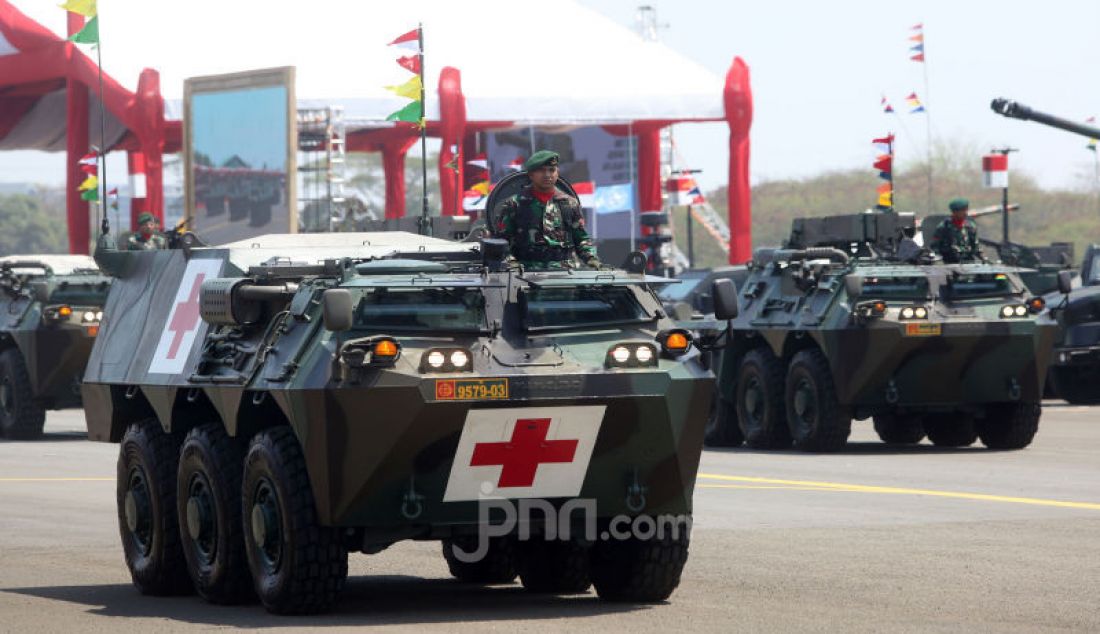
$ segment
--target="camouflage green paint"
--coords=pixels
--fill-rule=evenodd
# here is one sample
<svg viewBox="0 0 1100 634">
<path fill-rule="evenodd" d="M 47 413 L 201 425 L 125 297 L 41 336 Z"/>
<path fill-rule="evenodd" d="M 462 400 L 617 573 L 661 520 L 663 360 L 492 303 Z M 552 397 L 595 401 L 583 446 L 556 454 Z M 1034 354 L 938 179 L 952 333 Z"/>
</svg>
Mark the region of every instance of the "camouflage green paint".
<svg viewBox="0 0 1100 634">
<path fill-rule="evenodd" d="M 561 190 L 556 190 L 553 198 L 546 205 L 534 197 L 529 186 L 501 204 L 495 231 L 498 237 L 508 240 L 512 256 L 529 268 L 545 267 L 563 259 L 571 260 L 575 254 L 580 261 L 587 263 L 596 258 L 596 249 L 587 231 L 579 202 Z M 566 258 L 553 257 L 543 254 L 547 250 L 564 252 Z"/>
<path fill-rule="evenodd" d="M 617 271 L 493 271 L 483 268 L 470 246 L 396 233 L 298 237 L 302 241 L 348 240 L 344 246 L 206 248 L 103 254 L 104 267 L 118 273 L 106 308 L 119 314 L 107 323 L 94 350 L 83 386 L 90 439 L 117 442 L 126 424 L 153 416 L 168 430 L 177 431 L 220 419 L 231 435 L 247 437 L 265 426 L 289 423 L 302 443 L 319 516 L 323 524 L 365 528 L 385 535 L 430 537 L 477 525 L 477 502 L 443 502 L 443 493 L 468 413 L 497 408 L 603 405 L 606 409 L 579 497 L 596 499 L 600 518 L 620 513 L 688 513 L 702 446 L 702 435 L 715 382 L 695 349 L 677 358 L 660 355 L 655 367 L 610 370 L 605 364 L 610 347 L 621 342 L 655 343 L 660 332 L 675 326 L 661 311 L 650 278 Z M 395 288 L 432 288 L 468 285 L 484 296 L 485 331 L 468 333 L 377 331 L 332 332 L 322 327 L 321 293 L 330 288 L 346 288 L 356 303 L 380 285 Z M 188 265 L 205 260 L 220 262 L 220 278 L 245 278 L 259 286 L 295 285 L 285 297 L 265 303 L 260 320 L 250 326 L 200 324 L 181 372 L 166 374 L 148 372 Z M 527 332 L 520 322 L 520 296 L 537 285 L 626 289 L 648 316 L 636 322 Z M 392 367 L 354 369 L 340 354 L 350 342 L 382 334 L 392 335 L 402 344 L 401 355 Z M 506 378 L 510 391 L 505 399 L 451 400 L 436 398 L 437 381 L 457 378 Z M 451 272 L 358 273 L 352 264 L 392 255 L 395 249 L 447 264 Z M 421 363 L 429 348 L 461 347 L 474 357 L 472 373 L 421 372 Z M 298 259 L 337 262 L 328 270 L 294 271 Z M 644 492 L 644 510 L 629 509 L 625 500 L 631 485 Z M 413 520 L 402 514 L 402 504 L 411 496 L 422 502 L 422 512 Z"/>
</svg>

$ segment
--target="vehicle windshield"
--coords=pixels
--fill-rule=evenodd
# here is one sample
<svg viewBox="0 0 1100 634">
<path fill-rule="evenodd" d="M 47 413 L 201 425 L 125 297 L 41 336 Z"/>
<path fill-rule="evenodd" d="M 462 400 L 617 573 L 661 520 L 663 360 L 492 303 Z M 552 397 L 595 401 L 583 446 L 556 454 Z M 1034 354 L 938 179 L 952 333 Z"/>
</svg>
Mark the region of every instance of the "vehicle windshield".
<svg viewBox="0 0 1100 634">
<path fill-rule="evenodd" d="M 890 299 L 916 300 L 930 297 L 928 277 L 923 276 L 905 276 L 901 277 L 863 277 L 863 295 L 869 298 L 889 300 Z"/>
<path fill-rule="evenodd" d="M 383 288 L 374 289 L 363 296 L 355 310 L 355 327 L 363 329 L 393 331 L 425 330 L 440 331 L 480 331 L 486 328 L 484 297 L 479 289 L 455 288 Z"/>
<path fill-rule="evenodd" d="M 951 299 L 965 299 L 994 297 L 1015 294 L 1017 291 L 1008 275 L 1001 273 L 974 273 L 948 277 L 944 293 Z"/>
<path fill-rule="evenodd" d="M 618 286 L 601 286 L 536 287 L 526 290 L 523 295 L 524 321 L 526 328 L 534 329 L 586 327 L 637 322 L 651 319 L 630 288 Z"/>
<path fill-rule="evenodd" d="M 702 271 L 695 272 L 685 272 L 678 276 L 681 282 L 668 284 L 658 292 L 659 298 L 665 302 L 674 302 L 684 300 L 698 285 L 706 276 L 706 272 Z"/>
</svg>

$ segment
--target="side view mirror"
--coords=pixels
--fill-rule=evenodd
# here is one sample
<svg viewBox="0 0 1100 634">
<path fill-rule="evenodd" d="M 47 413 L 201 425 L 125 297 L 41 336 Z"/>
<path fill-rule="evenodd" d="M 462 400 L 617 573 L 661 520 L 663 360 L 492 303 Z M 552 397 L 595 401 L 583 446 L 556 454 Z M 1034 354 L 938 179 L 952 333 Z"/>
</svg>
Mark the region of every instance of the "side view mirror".
<svg viewBox="0 0 1100 634">
<path fill-rule="evenodd" d="M 863 291 L 863 278 L 852 274 L 844 276 L 844 287 L 849 298 L 855 298 L 861 296 Z"/>
<path fill-rule="evenodd" d="M 353 320 L 353 313 L 352 298 L 350 292 L 345 289 L 331 289 L 324 291 L 322 297 L 322 307 L 323 325 L 328 331 L 338 332 L 350 330 Z"/>
<path fill-rule="evenodd" d="M 739 309 L 736 286 L 732 280 L 728 279 L 721 279 L 713 282 L 712 287 L 712 294 L 714 305 L 714 309 L 716 319 L 723 320 L 729 320 L 737 317 Z"/>
<path fill-rule="evenodd" d="M 1057 281 L 1058 290 L 1063 294 L 1069 294 L 1072 288 L 1072 271 L 1068 270 L 1063 270 L 1058 272 Z"/>
</svg>

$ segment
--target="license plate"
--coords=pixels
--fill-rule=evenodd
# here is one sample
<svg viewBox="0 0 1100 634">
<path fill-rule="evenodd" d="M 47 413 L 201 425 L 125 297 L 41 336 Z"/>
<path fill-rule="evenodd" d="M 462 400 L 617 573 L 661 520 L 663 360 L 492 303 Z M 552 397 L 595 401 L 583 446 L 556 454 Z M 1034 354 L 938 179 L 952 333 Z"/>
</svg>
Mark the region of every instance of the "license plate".
<svg viewBox="0 0 1100 634">
<path fill-rule="evenodd" d="M 496 378 L 494 379 L 440 379 L 435 382 L 435 400 L 492 400 L 507 399 L 509 395 L 508 378 Z"/>
<path fill-rule="evenodd" d="M 942 329 L 941 324 L 919 323 L 910 323 L 906 325 L 905 336 L 940 336 Z"/>
</svg>

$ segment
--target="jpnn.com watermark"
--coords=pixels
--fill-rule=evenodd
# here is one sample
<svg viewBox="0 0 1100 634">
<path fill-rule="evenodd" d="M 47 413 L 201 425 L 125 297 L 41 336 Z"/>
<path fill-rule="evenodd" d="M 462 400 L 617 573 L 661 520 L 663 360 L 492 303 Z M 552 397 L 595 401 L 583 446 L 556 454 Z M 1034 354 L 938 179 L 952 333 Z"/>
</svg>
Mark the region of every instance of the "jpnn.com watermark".
<svg viewBox="0 0 1100 634">
<path fill-rule="evenodd" d="M 583 535 L 578 536 L 586 542 L 635 539 L 644 541 L 670 539 L 674 541 L 689 535 L 692 522 L 691 515 L 616 515 L 608 519 L 603 530 L 598 529 L 596 499 L 569 499 L 558 508 L 546 499 L 526 498 L 515 500 L 503 498 L 484 498 L 478 501 L 478 541 L 474 551 L 466 551 L 457 544 L 453 545 L 453 553 L 458 562 L 469 563 L 479 562 L 488 554 L 491 540 L 512 535 L 519 541 L 535 539 L 550 541 L 572 541 L 575 528 L 583 527 Z"/>
</svg>

